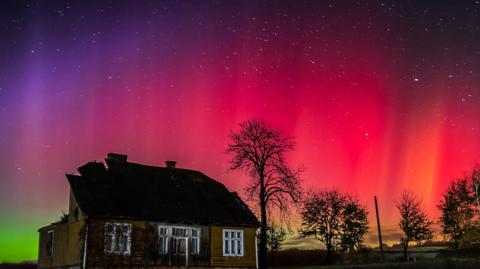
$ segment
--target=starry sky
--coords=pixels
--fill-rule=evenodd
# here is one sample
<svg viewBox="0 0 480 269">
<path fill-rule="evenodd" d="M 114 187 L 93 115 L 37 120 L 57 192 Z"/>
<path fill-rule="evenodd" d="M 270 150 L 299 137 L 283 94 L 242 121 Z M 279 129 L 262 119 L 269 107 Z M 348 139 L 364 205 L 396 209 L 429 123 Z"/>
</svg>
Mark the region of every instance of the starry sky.
<svg viewBox="0 0 480 269">
<path fill-rule="evenodd" d="M 296 150 L 287 157 L 293 165 L 302 164 L 306 167 L 303 184 L 305 189 L 335 188 L 354 194 L 373 214 L 373 196 L 378 195 L 382 220 L 392 240 L 398 240 L 397 215 L 393 204 L 403 189 L 412 190 L 421 198 L 430 217 L 438 217 L 436 206 L 442 193 L 453 178 L 465 175 L 480 159 L 480 1 L 357 1 L 1 1 L 0 10 L 0 261 L 35 260 L 37 253 L 37 229 L 56 220 L 67 207 L 68 185 L 65 176 L 87 161 L 103 159 L 107 152 L 127 153 L 131 161 L 162 166 L 167 159 L 176 160 L 179 167 L 199 170 L 220 181 L 232 190 L 241 192 L 247 181 L 246 176 L 228 170 L 228 157 L 225 153 L 229 132 L 237 128 L 239 122 L 253 118 L 268 121 L 296 139 Z"/>
</svg>

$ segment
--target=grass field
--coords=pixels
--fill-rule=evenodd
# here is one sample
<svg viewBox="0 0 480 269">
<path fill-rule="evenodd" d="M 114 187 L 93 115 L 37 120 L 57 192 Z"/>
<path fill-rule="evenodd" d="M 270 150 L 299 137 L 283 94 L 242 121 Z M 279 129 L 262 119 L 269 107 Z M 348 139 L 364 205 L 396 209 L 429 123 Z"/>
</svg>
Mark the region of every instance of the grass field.
<svg viewBox="0 0 480 269">
<path fill-rule="evenodd" d="M 293 249 L 275 252 L 269 254 L 269 268 L 278 269 L 292 269 L 296 268 L 309 269 L 335 268 L 340 269 L 384 269 L 382 268 L 402 269 L 480 269 L 480 250 L 475 250 L 456 252 L 440 247 L 423 247 L 414 249 L 410 253 L 413 262 L 407 263 L 403 261 L 403 254 L 401 250 L 387 250 L 383 259 L 378 251 L 370 250 L 365 250 L 350 256 L 347 255 L 341 259 L 337 259 L 336 265 L 327 265 L 325 251 L 321 250 L 299 250 Z M 0 269 L 35 269 L 36 265 L 32 263 L 26 263 L 14 264 L 4 263 L 0 265 Z"/>
<path fill-rule="evenodd" d="M 333 269 L 431 269 L 476 269 L 480 268 L 480 259 L 475 259 L 469 258 L 467 259 L 437 259 L 428 261 L 424 261 L 412 263 L 396 262 L 398 263 L 380 263 L 357 265 L 341 265 L 319 266 L 305 266 L 271 267 L 277 269 L 291 269 L 295 268 L 310 269 L 320 269 L 324 268 Z"/>
<path fill-rule="evenodd" d="M 370 250 L 366 250 L 350 256 L 348 255 L 338 259 L 335 265 L 327 265 L 325 252 L 321 250 L 291 250 L 281 251 L 269 255 L 269 263 L 272 267 L 281 269 L 284 268 L 304 268 L 308 269 L 321 268 L 342 268 L 346 269 L 363 268 L 395 268 L 400 269 L 407 268 L 432 269 L 453 268 L 480 269 L 480 251 L 472 251 L 454 252 L 443 247 L 425 247 L 421 248 L 412 249 L 409 253 L 411 260 L 410 264 L 405 262 L 402 250 L 389 250 L 384 252 L 384 260 L 378 251 Z"/>
<path fill-rule="evenodd" d="M 276 267 L 270 267 L 273 269 L 292 269 L 296 268 L 307 269 L 320 269 L 324 268 L 333 269 L 399 269 L 467 269 L 476 269 L 480 268 L 480 259 L 475 259 L 469 258 L 467 259 L 436 259 L 428 261 L 424 261 L 413 263 L 381 263 L 357 265 L 341 265 L 319 266 L 298 266 Z M 0 264 L 0 269 L 35 269 L 37 265 L 33 264 Z"/>
</svg>

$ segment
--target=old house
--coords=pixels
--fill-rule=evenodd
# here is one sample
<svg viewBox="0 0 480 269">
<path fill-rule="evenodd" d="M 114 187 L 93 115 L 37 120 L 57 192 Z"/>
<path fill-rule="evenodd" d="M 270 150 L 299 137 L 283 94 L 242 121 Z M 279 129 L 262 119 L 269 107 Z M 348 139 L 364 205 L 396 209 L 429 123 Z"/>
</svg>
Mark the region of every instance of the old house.
<svg viewBox="0 0 480 269">
<path fill-rule="evenodd" d="M 38 268 L 158 268 L 171 266 L 202 267 L 256 267 L 256 233 L 258 222 L 255 216 L 236 193 L 228 191 L 225 186 L 198 171 L 175 168 L 175 162 L 170 161 L 166 163 L 166 167 L 157 167 L 128 162 L 126 155 L 109 154 L 104 162 L 90 162 L 78 168 L 78 174 L 66 175 L 71 188 L 68 215 L 58 222 L 39 229 L 39 247 Z"/>
</svg>

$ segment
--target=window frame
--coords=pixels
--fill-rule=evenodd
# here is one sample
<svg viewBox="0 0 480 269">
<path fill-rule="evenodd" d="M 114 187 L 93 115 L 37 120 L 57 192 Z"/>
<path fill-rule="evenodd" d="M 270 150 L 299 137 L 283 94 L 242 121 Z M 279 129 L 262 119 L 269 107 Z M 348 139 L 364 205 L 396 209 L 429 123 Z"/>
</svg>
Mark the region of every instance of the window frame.
<svg viewBox="0 0 480 269">
<path fill-rule="evenodd" d="M 158 225 L 157 227 L 157 231 L 159 240 L 164 240 L 166 246 L 164 246 L 164 249 L 159 249 L 159 254 L 164 255 L 169 254 L 170 252 L 170 243 L 172 236 L 172 230 L 170 226 Z M 160 233 L 161 229 L 165 229 L 165 234 L 162 234 Z M 165 252 L 163 251 L 166 250 Z"/>
<path fill-rule="evenodd" d="M 201 239 L 201 227 L 184 226 L 172 225 L 166 225 L 162 224 L 157 226 L 157 231 L 159 240 L 164 237 L 167 244 L 167 252 L 163 252 L 162 250 L 159 250 L 159 254 L 163 255 L 172 254 L 174 253 L 175 244 L 175 240 L 185 240 L 185 243 L 188 244 L 188 249 L 189 255 L 200 255 L 200 251 L 201 245 L 200 243 Z M 185 234 L 174 235 L 174 229 L 185 230 Z M 196 252 L 192 252 L 192 245 L 194 241 L 196 241 Z M 166 234 L 160 234 L 161 228 L 166 230 Z M 193 237 L 193 231 L 197 231 L 197 235 Z M 180 255 L 187 255 L 184 253 Z M 196 240 L 192 240 L 195 238 Z"/>
<path fill-rule="evenodd" d="M 110 255 L 122 255 L 129 256 L 131 253 L 131 249 L 132 227 L 132 223 L 122 223 L 106 222 L 104 226 L 104 253 Z M 123 236 L 126 236 L 126 246 L 123 246 L 123 249 L 120 249 L 120 243 L 117 239 L 117 228 L 121 226 L 126 230 L 123 230 Z M 111 240 L 110 247 L 111 248 L 107 248 L 107 239 L 109 236 Z M 107 226 L 111 226 L 112 228 L 111 232 L 107 233 Z M 116 248 L 115 245 L 117 243 L 119 244 Z"/>
<path fill-rule="evenodd" d="M 244 232 L 243 230 L 235 229 L 222 229 L 222 248 L 223 256 L 230 257 L 243 257 L 244 255 Z M 237 235 L 233 238 L 231 237 L 232 233 L 236 234 Z M 232 242 L 234 247 L 232 249 Z M 238 250 L 240 250 L 240 253 L 238 253 Z"/>
<path fill-rule="evenodd" d="M 192 247 L 194 242 L 195 242 L 196 252 L 191 251 L 190 247 L 189 245 L 189 250 L 190 254 L 195 255 L 200 255 L 200 249 L 201 243 L 200 245 L 201 235 L 201 229 L 192 227 L 190 230 L 190 234 L 188 240 L 192 243 Z M 195 237 L 193 234 L 194 229 L 197 233 L 197 234 Z M 196 239 L 196 241 L 192 240 L 195 239 Z"/>
<path fill-rule="evenodd" d="M 47 231 L 46 248 L 46 256 L 49 257 L 53 257 L 54 253 L 54 243 L 55 231 L 53 230 L 49 230 Z M 51 234 L 51 238 L 50 240 L 50 236 Z M 50 241 L 50 246 L 49 244 Z"/>
</svg>

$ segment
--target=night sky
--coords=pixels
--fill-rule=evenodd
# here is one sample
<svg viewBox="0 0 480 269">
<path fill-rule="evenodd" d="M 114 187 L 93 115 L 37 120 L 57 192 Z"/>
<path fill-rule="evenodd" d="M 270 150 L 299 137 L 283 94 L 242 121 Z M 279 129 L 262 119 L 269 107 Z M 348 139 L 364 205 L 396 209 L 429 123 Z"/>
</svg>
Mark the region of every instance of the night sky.
<svg viewBox="0 0 480 269">
<path fill-rule="evenodd" d="M 480 159 L 480 1 L 409 1 L 191 1 L 91 1 L 0 1 L 0 261 L 35 260 L 37 253 L 37 229 L 56 220 L 68 203 L 68 184 L 64 175 L 90 160 L 102 160 L 108 152 L 126 153 L 131 161 L 163 166 L 166 159 L 176 160 L 179 167 L 199 170 L 220 181 L 233 190 L 241 192 L 247 181 L 246 176 L 228 171 L 228 157 L 225 153 L 229 132 L 237 128 L 239 122 L 252 118 L 266 120 L 297 140 L 296 150 L 288 156 L 291 163 L 305 165 L 304 188 L 335 188 L 355 194 L 369 209 L 373 221 L 373 196 L 378 195 L 382 220 L 386 228 L 394 234 L 398 217 L 393 204 L 404 188 L 414 191 L 422 200 L 431 217 L 438 217 L 436 206 L 442 193 L 453 178 L 465 175 Z"/>
</svg>

